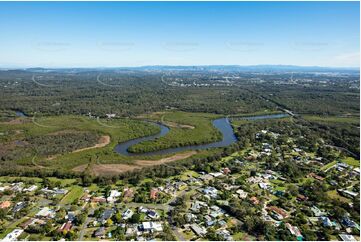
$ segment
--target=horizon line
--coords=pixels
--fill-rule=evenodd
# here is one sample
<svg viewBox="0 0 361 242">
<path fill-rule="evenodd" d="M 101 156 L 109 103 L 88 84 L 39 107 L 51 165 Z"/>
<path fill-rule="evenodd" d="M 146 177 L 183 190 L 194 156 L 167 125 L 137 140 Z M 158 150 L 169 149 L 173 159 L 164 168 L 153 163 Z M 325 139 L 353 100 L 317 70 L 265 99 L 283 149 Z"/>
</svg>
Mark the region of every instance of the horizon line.
<svg viewBox="0 0 361 242">
<path fill-rule="evenodd" d="M 214 64 L 182 65 L 175 65 L 159 64 L 154 65 L 150 65 L 128 66 L 79 66 L 74 66 L 70 67 L 62 66 L 53 66 L 55 67 L 47 66 L 17 66 L 19 67 L 11 66 L 1 66 L 0 64 L 0 69 L 38 69 L 36 68 L 43 69 L 104 69 L 127 68 L 134 68 L 155 67 L 222 67 L 220 66 L 229 67 L 263 67 L 261 66 L 268 67 L 290 67 L 313 68 L 317 68 L 340 69 L 360 69 L 360 66 L 330 66 L 308 65 L 303 65 L 281 64 L 260 64 L 250 65 L 228 64 Z"/>
</svg>

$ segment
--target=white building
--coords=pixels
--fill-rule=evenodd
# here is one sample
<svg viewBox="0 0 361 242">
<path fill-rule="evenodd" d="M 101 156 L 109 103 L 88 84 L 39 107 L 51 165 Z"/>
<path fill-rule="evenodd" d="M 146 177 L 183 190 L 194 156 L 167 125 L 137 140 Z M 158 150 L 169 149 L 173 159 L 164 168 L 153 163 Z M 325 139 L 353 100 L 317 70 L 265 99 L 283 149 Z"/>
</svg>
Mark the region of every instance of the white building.
<svg viewBox="0 0 361 242">
<path fill-rule="evenodd" d="M 111 190 L 110 193 L 109 197 L 107 198 L 107 202 L 113 203 L 113 201 L 114 203 L 116 199 L 121 196 L 121 192 L 120 192 L 116 190 Z"/>
<path fill-rule="evenodd" d="M 123 220 L 124 218 L 125 220 L 131 218 L 133 214 L 134 214 L 132 210 L 128 209 L 122 213 Z"/>
<path fill-rule="evenodd" d="M 36 215 L 38 217 L 48 217 L 52 218 L 55 217 L 55 212 L 51 209 L 47 207 L 44 207 L 43 209 L 39 211 Z"/>
<path fill-rule="evenodd" d="M 24 189 L 24 191 L 25 191 L 28 192 L 26 191 L 30 192 L 34 191 L 39 187 L 37 185 L 33 185 L 29 187 Z"/>
<path fill-rule="evenodd" d="M 142 226 L 145 231 L 146 231 L 155 232 L 153 231 L 159 232 L 163 231 L 162 224 L 158 222 L 142 222 Z"/>
<path fill-rule="evenodd" d="M 357 241 L 354 237 L 353 235 L 347 234 L 341 234 L 339 235 L 342 240 L 345 241 Z"/>
<path fill-rule="evenodd" d="M 14 229 L 11 233 L 7 234 L 5 238 L 1 241 L 17 241 L 17 238 L 21 235 L 24 230 L 20 229 Z"/>
<path fill-rule="evenodd" d="M 236 192 L 239 196 L 239 198 L 244 199 L 248 196 L 248 193 L 241 189 L 237 190 Z"/>
</svg>

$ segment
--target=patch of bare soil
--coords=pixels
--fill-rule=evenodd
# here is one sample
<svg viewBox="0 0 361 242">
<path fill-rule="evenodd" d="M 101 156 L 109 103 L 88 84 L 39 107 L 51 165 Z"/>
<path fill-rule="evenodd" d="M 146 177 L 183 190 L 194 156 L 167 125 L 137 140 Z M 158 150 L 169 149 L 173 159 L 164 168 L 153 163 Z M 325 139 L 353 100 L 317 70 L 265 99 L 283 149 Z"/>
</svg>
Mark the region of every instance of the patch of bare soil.
<svg viewBox="0 0 361 242">
<path fill-rule="evenodd" d="M 4 124 L 19 125 L 17 124 L 29 123 L 30 121 L 29 119 L 23 118 L 18 118 L 5 122 L 1 122 Z"/>
<path fill-rule="evenodd" d="M 196 151 L 189 151 L 189 152 L 178 154 L 168 157 L 157 160 L 135 160 L 133 164 L 95 164 L 91 166 L 91 167 L 93 174 L 98 175 L 114 175 L 125 172 L 143 168 L 143 167 L 147 167 L 161 164 L 179 160 L 185 159 L 197 153 Z M 76 172 L 81 172 L 85 170 L 87 166 L 88 165 L 81 165 L 71 169 Z"/>
<path fill-rule="evenodd" d="M 98 142 L 98 143 L 91 147 L 81 148 L 83 149 L 78 149 L 72 152 L 73 153 L 81 152 L 82 151 L 96 148 L 100 148 L 105 146 L 109 144 L 110 142 L 110 136 L 106 135 L 107 136 L 101 136 Z"/>
<path fill-rule="evenodd" d="M 182 124 L 177 123 L 168 121 L 163 121 L 164 124 L 170 127 L 179 128 L 194 129 L 195 127 L 190 125 Z"/>
</svg>

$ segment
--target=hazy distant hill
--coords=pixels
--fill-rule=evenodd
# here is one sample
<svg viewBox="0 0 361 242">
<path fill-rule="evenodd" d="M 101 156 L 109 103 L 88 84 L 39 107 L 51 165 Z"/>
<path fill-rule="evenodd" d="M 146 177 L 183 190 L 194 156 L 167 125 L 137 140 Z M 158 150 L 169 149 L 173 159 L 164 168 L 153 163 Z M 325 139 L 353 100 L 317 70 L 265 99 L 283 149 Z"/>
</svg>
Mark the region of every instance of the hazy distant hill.
<svg viewBox="0 0 361 242">
<path fill-rule="evenodd" d="M 244 72 L 301 72 L 349 72 L 353 73 L 355 72 L 359 72 L 359 68 L 353 67 L 330 67 L 308 66 L 280 65 L 252 65 L 248 66 L 232 65 L 216 65 L 184 66 L 176 66 L 158 65 L 153 66 L 127 67 L 115 67 L 79 68 L 43 68 L 39 67 L 35 68 L 0 68 L 0 70 L 17 70 L 33 72 L 56 72 L 75 73 L 93 71 L 137 71 L 135 70 L 142 71 L 207 71 Z"/>
</svg>

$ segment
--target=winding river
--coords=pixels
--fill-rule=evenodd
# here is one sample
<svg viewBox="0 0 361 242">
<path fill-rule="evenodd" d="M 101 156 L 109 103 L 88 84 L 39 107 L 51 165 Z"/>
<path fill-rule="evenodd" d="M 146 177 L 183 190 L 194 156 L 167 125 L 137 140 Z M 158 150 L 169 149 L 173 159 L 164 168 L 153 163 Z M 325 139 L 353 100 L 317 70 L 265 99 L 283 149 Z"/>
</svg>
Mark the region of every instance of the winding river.
<svg viewBox="0 0 361 242">
<path fill-rule="evenodd" d="M 246 116 L 236 117 L 232 117 L 232 119 L 237 120 L 251 120 L 249 121 L 256 120 L 273 119 L 288 117 L 291 115 L 284 113 L 277 113 L 275 114 L 269 114 L 253 116 Z"/>
<path fill-rule="evenodd" d="M 220 141 L 216 142 L 207 144 L 195 145 L 172 148 L 165 149 L 152 152 L 142 153 L 134 153 L 128 152 L 128 148 L 133 145 L 137 144 L 143 141 L 153 140 L 157 138 L 161 137 L 165 135 L 169 132 L 169 128 L 159 123 L 155 123 L 161 128 L 161 132 L 155 135 L 139 138 L 127 141 L 119 144 L 115 147 L 115 151 L 119 154 L 127 156 L 144 155 L 144 156 L 153 155 L 162 155 L 184 151 L 189 150 L 201 150 L 210 148 L 225 147 L 237 141 L 237 139 L 235 135 L 228 119 L 226 118 L 221 118 L 213 121 L 214 127 L 218 129 L 222 134 L 224 138 Z"/>
<path fill-rule="evenodd" d="M 232 127 L 228 118 L 220 118 L 213 121 L 213 126 L 219 130 L 223 134 L 223 139 L 220 141 L 206 144 L 186 146 L 174 148 L 170 148 L 156 151 L 152 152 L 140 153 L 134 153 L 128 152 L 128 148 L 133 145 L 137 144 L 144 141 L 154 140 L 165 135 L 169 132 L 169 128 L 164 125 L 160 123 L 154 123 L 159 126 L 161 130 L 159 134 L 139 138 L 131 140 L 121 143 L 116 146 L 114 150 L 119 154 L 126 156 L 133 156 L 140 155 L 144 156 L 155 155 L 162 155 L 179 152 L 190 150 L 202 150 L 210 148 L 215 148 L 224 147 L 228 146 L 237 141 L 237 139 L 233 131 Z M 290 115 L 283 113 L 278 113 L 276 114 L 263 115 L 251 116 L 240 117 L 238 118 L 249 120 L 254 120 L 271 119 L 282 118 Z"/>
</svg>

